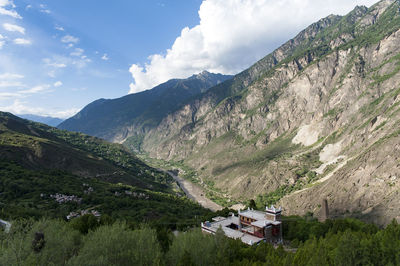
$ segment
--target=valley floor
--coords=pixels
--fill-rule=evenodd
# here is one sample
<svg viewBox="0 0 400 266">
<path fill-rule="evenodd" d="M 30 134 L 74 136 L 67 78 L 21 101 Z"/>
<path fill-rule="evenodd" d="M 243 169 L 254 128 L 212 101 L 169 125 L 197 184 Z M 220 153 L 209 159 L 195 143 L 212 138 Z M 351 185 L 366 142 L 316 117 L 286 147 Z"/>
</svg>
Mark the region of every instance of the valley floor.
<svg viewBox="0 0 400 266">
<path fill-rule="evenodd" d="M 217 211 L 223 209 L 223 207 L 212 201 L 205 196 L 205 193 L 201 187 L 191 182 L 180 177 L 169 171 L 166 172 L 170 175 L 170 176 L 174 178 L 174 179 L 185 193 L 187 197 L 197 202 L 204 207 L 209 209 L 213 211 Z"/>
</svg>

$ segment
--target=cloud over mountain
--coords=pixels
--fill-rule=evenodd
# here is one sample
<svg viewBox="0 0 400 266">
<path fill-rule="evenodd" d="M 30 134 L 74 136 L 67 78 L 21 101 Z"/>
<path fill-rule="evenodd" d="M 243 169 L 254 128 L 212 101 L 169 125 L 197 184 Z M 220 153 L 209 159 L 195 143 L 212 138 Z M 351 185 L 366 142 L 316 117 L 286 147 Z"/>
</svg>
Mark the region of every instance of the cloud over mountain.
<svg viewBox="0 0 400 266">
<path fill-rule="evenodd" d="M 332 13 L 339 14 L 345 14 L 357 5 L 372 5 L 376 0 L 329 0 L 325 1 L 313 0 L 283 0 L 279 1 L 271 0 L 204 0 L 199 10 L 200 23 L 192 28 L 185 27 L 176 39 L 172 47 L 162 54 L 153 54 L 148 57 L 149 61 L 143 65 L 139 64 L 134 64 L 129 68 L 134 80 L 130 85 L 130 94 L 148 89 L 171 78 L 183 78 L 204 70 L 227 74 L 234 74 L 248 67 L 268 53 L 309 24 Z"/>
<path fill-rule="evenodd" d="M 25 34 L 25 28 L 22 27 L 17 25 L 8 23 L 4 23 L 3 26 L 3 28 L 7 31 L 14 32 L 18 32 L 22 34 Z"/>
<path fill-rule="evenodd" d="M 12 0 L 0 0 L 0 15 L 3 15 L 12 17 L 16 19 L 22 19 L 22 17 L 13 9 L 16 7 Z"/>
</svg>

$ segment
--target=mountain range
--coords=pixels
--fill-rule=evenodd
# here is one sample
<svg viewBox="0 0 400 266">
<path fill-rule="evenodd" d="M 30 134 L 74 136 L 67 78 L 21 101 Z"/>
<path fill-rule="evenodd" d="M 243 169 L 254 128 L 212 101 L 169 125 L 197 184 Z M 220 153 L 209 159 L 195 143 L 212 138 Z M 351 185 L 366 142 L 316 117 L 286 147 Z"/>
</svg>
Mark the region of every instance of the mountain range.
<svg viewBox="0 0 400 266">
<path fill-rule="evenodd" d="M 22 114 L 17 116 L 19 116 L 19 117 L 41 123 L 51 126 L 55 127 L 59 125 L 60 123 L 64 121 L 64 120 L 59 118 L 46 116 L 42 116 L 30 114 Z"/>
<path fill-rule="evenodd" d="M 331 15 L 311 25 L 277 49 L 246 70 L 233 77 L 212 82 L 191 94 L 179 87 L 178 91 L 188 93 L 178 98 L 171 88 L 176 88 L 177 80 L 172 80 L 152 90 L 114 100 L 99 100 L 88 105 L 77 115 L 61 124 L 59 128 L 83 132 L 115 142 L 125 142 L 132 150 L 144 152 L 151 157 L 182 165 L 194 171 L 193 179 L 204 187 L 212 198 L 225 198 L 228 205 L 253 199 L 261 206 L 267 202 L 282 205 L 285 214 L 307 214 L 320 215 L 322 201 L 327 199 L 331 217 L 353 216 L 381 224 L 387 224 L 400 213 L 400 182 L 400 133 L 398 128 L 400 116 L 400 3 L 396 0 L 383 0 L 370 7 L 358 6 L 346 16 Z"/>
<path fill-rule="evenodd" d="M 184 101 L 204 92 L 209 88 L 232 77 L 230 76 L 205 72 L 194 75 L 186 79 L 172 79 L 150 90 L 128 95 L 117 99 L 100 99 L 89 104 L 73 117 L 66 120 L 57 127 L 64 129 L 81 132 L 116 142 L 124 142 L 128 137 L 141 135 L 159 124 L 165 116 L 179 109 Z"/>
</svg>

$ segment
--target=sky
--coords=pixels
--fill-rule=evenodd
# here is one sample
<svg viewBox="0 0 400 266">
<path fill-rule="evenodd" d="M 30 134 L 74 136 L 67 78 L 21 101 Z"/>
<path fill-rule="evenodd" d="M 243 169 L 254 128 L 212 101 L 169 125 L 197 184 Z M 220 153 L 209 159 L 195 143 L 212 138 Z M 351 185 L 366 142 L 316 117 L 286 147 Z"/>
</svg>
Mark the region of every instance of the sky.
<svg viewBox="0 0 400 266">
<path fill-rule="evenodd" d="M 115 98 L 149 89 L 172 78 L 185 78 L 205 70 L 216 73 L 235 74 L 247 68 L 291 38 L 310 24 L 330 14 L 346 14 L 357 5 L 371 6 L 376 0 L 169 0 L 117 0 L 111 1 L 95 0 L 0 0 L 0 110 L 20 114 L 32 114 L 66 118 L 72 116 L 86 105 L 99 98 Z"/>
</svg>

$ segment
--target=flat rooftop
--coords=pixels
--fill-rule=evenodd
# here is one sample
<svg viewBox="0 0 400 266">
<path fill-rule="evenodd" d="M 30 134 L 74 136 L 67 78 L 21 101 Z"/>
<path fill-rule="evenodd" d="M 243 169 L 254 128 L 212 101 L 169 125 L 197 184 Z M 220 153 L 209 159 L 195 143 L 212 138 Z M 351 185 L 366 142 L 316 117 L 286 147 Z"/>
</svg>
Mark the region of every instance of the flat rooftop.
<svg viewBox="0 0 400 266">
<path fill-rule="evenodd" d="M 251 225 L 261 228 L 262 228 L 270 224 L 274 225 L 278 225 L 282 223 L 279 221 L 274 221 L 266 219 L 262 219 L 264 220 L 258 220 L 256 221 L 251 223 Z"/>
<path fill-rule="evenodd" d="M 255 244 L 265 239 L 261 238 L 247 234 L 248 233 L 241 232 L 238 230 L 233 229 L 229 227 L 232 224 L 239 226 L 239 217 L 233 216 L 231 216 L 226 218 L 222 217 L 216 217 L 218 221 L 213 222 L 209 223 L 203 223 L 202 226 L 202 230 L 207 231 L 211 233 L 216 233 L 216 231 L 220 228 L 222 229 L 226 236 L 235 239 L 239 239 L 244 243 L 251 245 Z M 223 218 L 225 219 L 220 219 Z"/>
<path fill-rule="evenodd" d="M 239 214 L 246 217 L 257 220 L 265 220 L 265 217 L 266 213 L 261 211 L 253 210 L 251 210 L 247 209 L 249 210 L 240 211 Z"/>
</svg>

